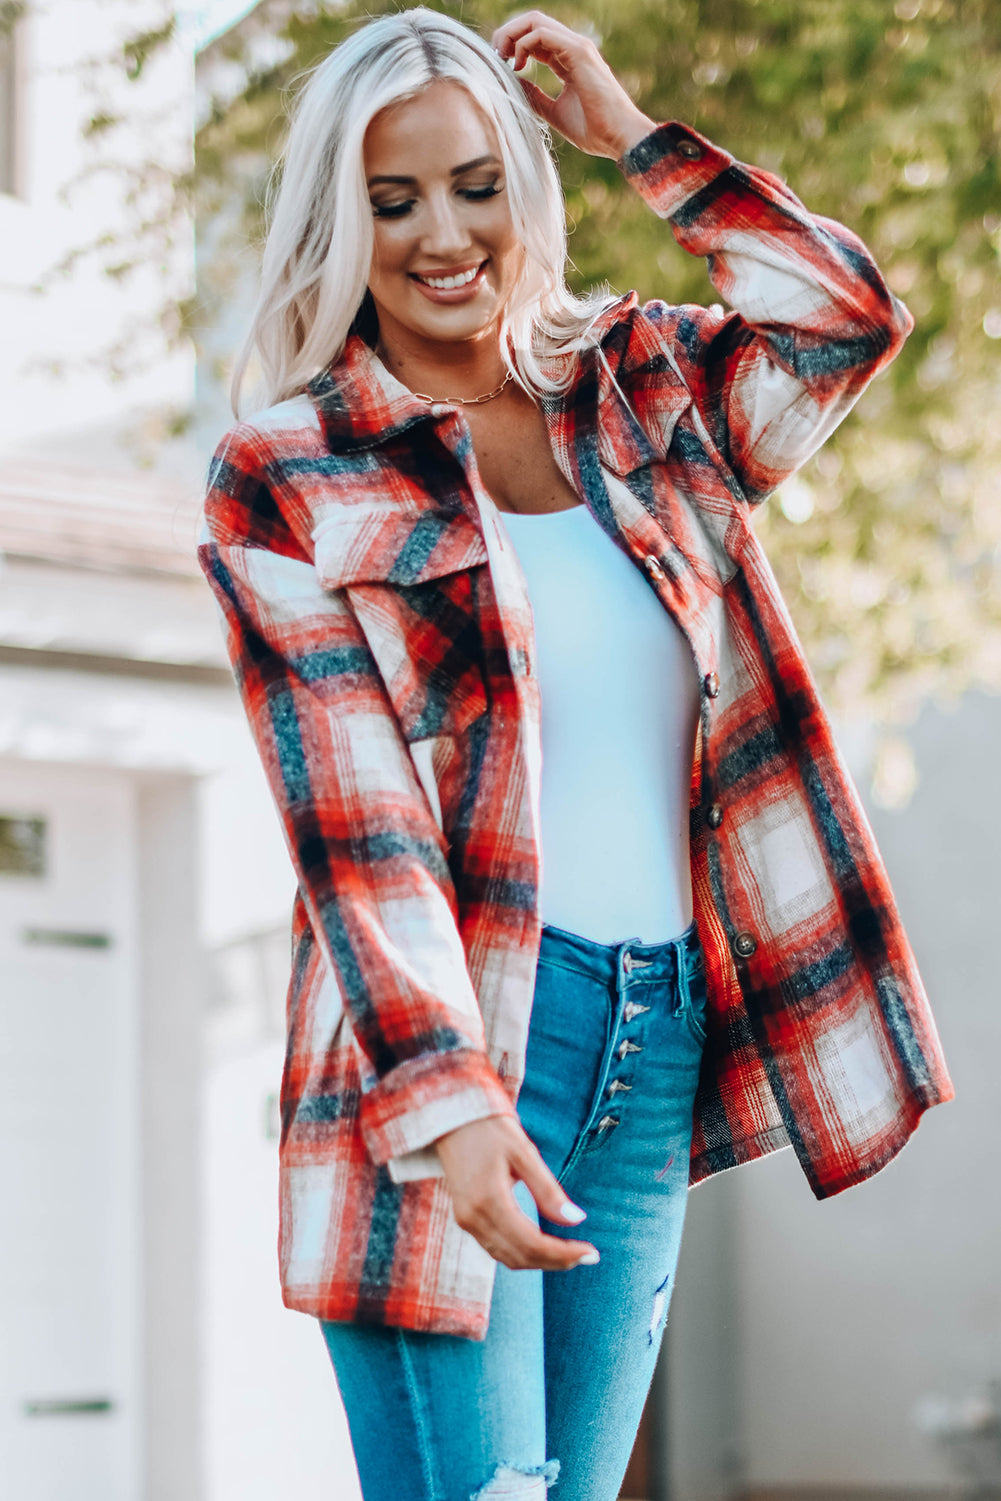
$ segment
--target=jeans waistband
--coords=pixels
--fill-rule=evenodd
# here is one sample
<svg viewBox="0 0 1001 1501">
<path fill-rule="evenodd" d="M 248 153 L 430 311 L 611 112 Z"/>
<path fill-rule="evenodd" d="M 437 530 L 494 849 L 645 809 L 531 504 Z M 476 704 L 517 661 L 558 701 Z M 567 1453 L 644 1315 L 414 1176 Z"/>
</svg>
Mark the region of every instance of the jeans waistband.
<svg viewBox="0 0 1001 1501">
<path fill-rule="evenodd" d="M 600 982 L 621 988 L 652 983 L 678 982 L 684 990 L 693 965 L 702 951 L 695 920 L 676 938 L 656 943 L 643 943 L 637 938 L 625 939 L 612 944 L 603 944 L 547 923 L 543 924 L 540 943 L 540 955 L 578 971 Z"/>
</svg>

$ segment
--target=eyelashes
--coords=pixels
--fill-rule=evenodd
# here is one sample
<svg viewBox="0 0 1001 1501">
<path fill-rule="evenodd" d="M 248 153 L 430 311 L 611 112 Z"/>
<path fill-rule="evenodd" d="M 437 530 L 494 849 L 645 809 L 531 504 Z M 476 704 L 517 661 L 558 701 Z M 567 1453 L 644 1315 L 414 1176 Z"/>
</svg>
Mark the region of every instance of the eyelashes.
<svg viewBox="0 0 1001 1501">
<path fill-rule="evenodd" d="M 372 205 L 374 216 L 379 218 L 396 219 L 404 217 L 412 208 L 415 201 L 413 199 L 389 205 Z M 495 183 L 481 188 L 473 188 L 461 190 L 461 195 L 468 200 L 476 202 L 483 201 L 498 195 L 503 189 Z"/>
</svg>

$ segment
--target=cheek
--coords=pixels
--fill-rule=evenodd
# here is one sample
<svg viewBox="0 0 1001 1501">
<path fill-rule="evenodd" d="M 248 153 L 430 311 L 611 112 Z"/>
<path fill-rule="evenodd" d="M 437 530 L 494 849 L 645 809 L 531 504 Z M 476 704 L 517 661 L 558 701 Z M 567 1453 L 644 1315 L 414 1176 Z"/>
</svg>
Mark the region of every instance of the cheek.
<svg viewBox="0 0 1001 1501">
<path fill-rule="evenodd" d="M 506 214 L 492 227 L 491 236 L 496 253 L 507 269 L 518 268 L 525 254 L 524 247 L 512 221 L 510 214 Z"/>
<path fill-rule="evenodd" d="M 394 234 L 392 230 L 376 221 L 374 233 L 372 258 L 369 275 L 372 281 L 396 272 L 405 258 L 404 236 L 398 232 Z"/>
<path fill-rule="evenodd" d="M 518 277 L 523 267 L 526 257 L 525 247 L 516 239 L 506 245 L 502 254 L 503 271 L 505 280 L 513 283 Z"/>
</svg>

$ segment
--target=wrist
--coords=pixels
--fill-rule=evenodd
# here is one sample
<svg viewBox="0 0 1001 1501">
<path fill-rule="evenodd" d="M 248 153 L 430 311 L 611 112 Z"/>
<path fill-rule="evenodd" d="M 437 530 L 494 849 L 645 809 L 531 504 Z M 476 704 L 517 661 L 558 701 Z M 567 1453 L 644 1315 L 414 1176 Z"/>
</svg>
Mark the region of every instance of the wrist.
<svg viewBox="0 0 1001 1501">
<path fill-rule="evenodd" d="M 657 128 L 657 123 L 635 108 L 623 121 L 609 141 L 607 153 L 613 161 L 619 161 L 625 154 Z"/>
</svg>

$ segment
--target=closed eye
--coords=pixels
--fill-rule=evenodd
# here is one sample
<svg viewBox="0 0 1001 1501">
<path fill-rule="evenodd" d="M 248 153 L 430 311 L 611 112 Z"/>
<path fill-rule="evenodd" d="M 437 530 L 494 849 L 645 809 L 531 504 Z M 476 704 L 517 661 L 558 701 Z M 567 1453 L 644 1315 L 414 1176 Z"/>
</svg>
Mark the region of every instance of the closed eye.
<svg viewBox="0 0 1001 1501">
<path fill-rule="evenodd" d="M 398 203 L 383 205 L 372 205 L 374 216 L 386 218 L 400 218 L 409 213 L 416 200 L 410 199 Z M 461 196 L 470 201 L 483 201 L 497 195 L 503 190 L 501 186 L 495 183 L 480 187 L 463 189 L 459 190 Z"/>
</svg>

